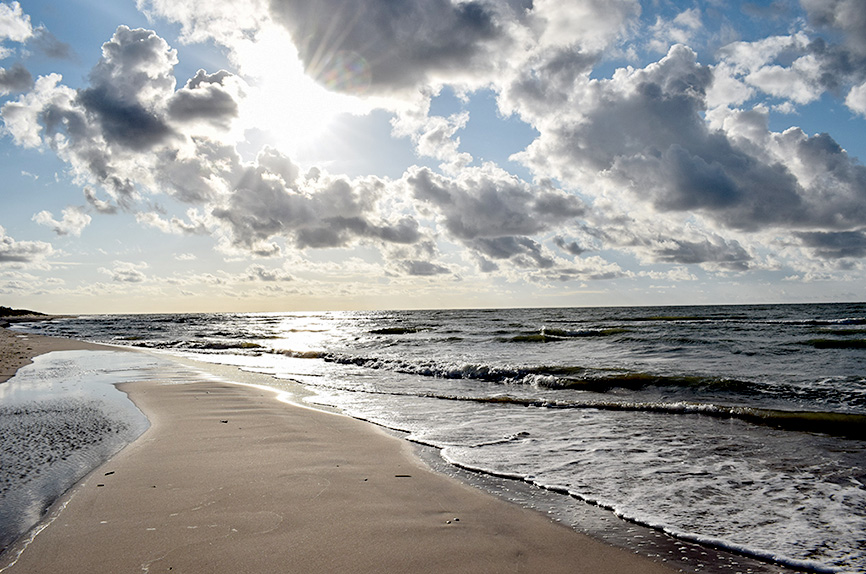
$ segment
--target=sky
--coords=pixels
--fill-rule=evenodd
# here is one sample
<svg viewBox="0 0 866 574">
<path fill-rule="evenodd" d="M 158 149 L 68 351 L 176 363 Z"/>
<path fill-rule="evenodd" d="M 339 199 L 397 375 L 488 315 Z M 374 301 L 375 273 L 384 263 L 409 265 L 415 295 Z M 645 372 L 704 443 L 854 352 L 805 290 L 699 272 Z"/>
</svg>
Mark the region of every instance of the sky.
<svg viewBox="0 0 866 574">
<path fill-rule="evenodd" d="M 861 0 L 777 0 L 772 2 L 579 0 L 1 0 L 0 22 L 0 304 L 52 313 L 172 312 L 775 303 L 866 301 L 866 3 Z"/>
</svg>

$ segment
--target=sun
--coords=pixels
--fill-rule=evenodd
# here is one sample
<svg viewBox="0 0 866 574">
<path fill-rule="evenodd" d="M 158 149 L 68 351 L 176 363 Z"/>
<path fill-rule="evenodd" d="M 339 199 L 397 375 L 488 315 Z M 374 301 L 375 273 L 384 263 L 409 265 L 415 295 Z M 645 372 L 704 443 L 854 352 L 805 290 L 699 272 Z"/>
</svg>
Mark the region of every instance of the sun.
<svg viewBox="0 0 866 574">
<path fill-rule="evenodd" d="M 297 153 L 320 144 L 337 116 L 344 114 L 365 114 L 371 110 L 371 104 L 360 97 L 330 90 L 307 74 L 288 32 L 276 26 L 270 26 L 236 48 L 235 53 L 239 70 L 249 82 L 249 89 L 240 111 L 242 125 L 249 129 L 255 128 L 267 133 L 274 146 L 287 153 Z M 346 77 L 341 78 L 342 84 L 333 84 L 336 89 L 354 80 L 350 77 L 355 69 L 362 76 L 363 68 L 357 61 L 347 60 Z"/>
</svg>

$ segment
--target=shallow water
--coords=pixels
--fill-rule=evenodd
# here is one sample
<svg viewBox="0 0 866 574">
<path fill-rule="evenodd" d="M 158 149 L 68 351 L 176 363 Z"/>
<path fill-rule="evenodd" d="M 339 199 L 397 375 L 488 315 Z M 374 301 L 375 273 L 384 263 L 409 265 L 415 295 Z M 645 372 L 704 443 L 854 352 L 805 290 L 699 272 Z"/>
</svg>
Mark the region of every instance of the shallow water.
<svg viewBox="0 0 866 574">
<path fill-rule="evenodd" d="M 116 389 L 115 384 L 135 380 L 152 371 L 162 360 L 139 353 L 104 351 L 60 351 L 35 357 L 33 363 L 20 369 L 16 375 L 0 386 L 0 435 L 2 439 L 2 463 L 0 467 L 0 548 L 4 548 L 39 521 L 54 501 L 80 479 L 146 430 L 148 421 L 123 392 Z"/>
</svg>

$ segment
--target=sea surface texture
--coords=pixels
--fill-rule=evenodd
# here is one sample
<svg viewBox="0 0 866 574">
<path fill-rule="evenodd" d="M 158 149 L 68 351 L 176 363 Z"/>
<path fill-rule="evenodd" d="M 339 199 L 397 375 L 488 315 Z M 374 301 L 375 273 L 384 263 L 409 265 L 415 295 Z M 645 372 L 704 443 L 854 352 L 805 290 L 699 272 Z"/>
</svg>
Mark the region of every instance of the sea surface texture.
<svg viewBox="0 0 866 574">
<path fill-rule="evenodd" d="M 299 381 L 314 391 L 311 402 L 337 407 L 350 415 L 411 433 L 410 439 L 440 448 L 444 459 L 467 469 L 524 480 L 573 500 L 601 505 L 629 521 L 660 529 L 680 538 L 726 548 L 788 566 L 819 571 L 865 572 L 866 564 L 866 304 L 817 304 L 795 305 L 229 314 L 95 316 L 27 326 L 40 332 L 163 351 Z"/>
</svg>

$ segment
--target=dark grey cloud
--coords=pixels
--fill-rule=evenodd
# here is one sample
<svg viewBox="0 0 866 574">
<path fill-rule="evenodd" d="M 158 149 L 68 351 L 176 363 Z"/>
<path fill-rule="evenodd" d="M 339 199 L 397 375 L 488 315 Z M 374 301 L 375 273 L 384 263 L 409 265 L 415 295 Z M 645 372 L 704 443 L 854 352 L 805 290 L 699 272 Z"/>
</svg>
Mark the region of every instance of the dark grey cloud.
<svg viewBox="0 0 866 574">
<path fill-rule="evenodd" d="M 120 26 L 110 41 L 102 45 L 103 56 L 90 73 L 91 86 L 79 92 L 78 99 L 85 110 L 99 123 L 103 137 L 110 143 L 115 143 L 137 151 L 143 151 L 163 142 L 172 134 L 172 130 L 163 117 L 162 111 L 168 98 L 174 94 L 175 81 L 173 74 L 173 65 L 177 62 L 175 52 L 153 31 Z"/>
<path fill-rule="evenodd" d="M 666 246 L 657 248 L 656 253 L 659 261 L 670 263 L 689 264 L 695 264 L 712 263 L 729 270 L 744 271 L 749 268 L 752 257 L 737 241 L 728 241 L 718 238 L 711 242 L 708 238 L 702 241 L 690 241 L 678 239 L 671 239 L 664 242 Z"/>
<path fill-rule="evenodd" d="M 271 0 L 271 13 L 292 35 L 308 72 L 324 84 L 334 89 L 346 91 L 362 90 L 368 85 L 374 90 L 400 89 L 426 82 L 431 76 L 448 72 L 468 72 L 473 68 L 488 67 L 490 44 L 503 35 L 493 3 L 470 1 L 456 3 L 449 0 L 321 0 L 313 3 L 303 0 Z"/>
<path fill-rule="evenodd" d="M 375 225 L 361 217 L 324 217 L 320 215 L 317 221 L 307 223 L 296 231 L 296 245 L 300 248 L 326 248 L 346 246 L 355 238 L 379 239 L 387 243 L 407 244 L 416 242 L 421 239 L 418 223 L 413 218 L 406 218 L 394 224 Z"/>
<path fill-rule="evenodd" d="M 51 58 L 69 60 L 75 57 L 74 51 L 70 45 L 59 40 L 44 26 L 40 26 L 34 30 L 34 37 L 31 41 L 37 50 L 42 53 Z"/>
<path fill-rule="evenodd" d="M 628 277 L 628 274 L 619 269 L 615 269 L 603 271 L 594 271 L 586 269 L 570 267 L 556 268 L 543 275 L 544 279 L 562 282 L 589 280 L 594 281 L 608 281 Z"/>
<path fill-rule="evenodd" d="M 541 245 L 530 237 L 514 236 L 499 236 L 497 237 L 478 237 L 466 243 L 470 247 L 480 254 L 495 260 L 508 260 L 516 267 L 528 269 L 548 269 L 554 267 L 556 263 L 553 258 L 544 253 Z"/>
<path fill-rule="evenodd" d="M 102 134 L 111 143 L 116 143 L 137 151 L 145 151 L 165 141 L 172 133 L 172 129 L 158 116 L 136 102 L 127 103 L 114 98 L 110 91 L 104 87 L 84 89 L 79 95 L 79 101 L 87 111 L 99 119 Z"/>
<path fill-rule="evenodd" d="M 448 268 L 428 261 L 420 260 L 405 260 L 397 263 L 397 265 L 405 274 L 413 276 L 433 276 L 452 273 Z"/>
<path fill-rule="evenodd" d="M 507 87 L 507 100 L 518 112 L 522 110 L 531 111 L 529 115 L 536 115 L 540 113 L 552 114 L 568 105 L 576 83 L 586 74 L 590 73 L 601 55 L 594 52 L 587 52 L 577 45 L 564 47 L 552 47 L 541 51 L 530 59 L 525 68 Z"/>
<path fill-rule="evenodd" d="M 817 256 L 827 259 L 856 258 L 866 258 L 866 231 L 844 231 L 842 232 L 799 232 L 794 234 L 801 240 L 803 245 L 813 250 Z"/>
<path fill-rule="evenodd" d="M 577 197 L 558 190 L 532 186 L 512 176 L 467 171 L 465 177 L 453 179 L 436 174 L 427 168 L 418 168 L 409 172 L 408 181 L 417 200 L 435 207 L 442 216 L 444 224 L 449 233 L 457 238 L 469 240 L 479 237 L 494 237 L 506 235 L 532 235 L 548 229 L 553 225 L 585 215 L 586 208 Z"/>
<path fill-rule="evenodd" d="M 185 87 L 177 91 L 171 98 L 168 104 L 168 115 L 171 120 L 183 122 L 203 120 L 216 124 L 224 128 L 228 128 L 231 120 L 237 117 L 239 109 L 238 103 L 233 94 L 224 89 L 226 80 L 233 77 L 229 72 L 222 70 L 213 74 L 209 74 L 203 70 L 198 70 L 196 76 L 188 81 Z"/>
<path fill-rule="evenodd" d="M 5 69 L 0 67 L 0 94 L 6 94 L 14 92 L 20 92 L 29 89 L 33 82 L 32 76 L 28 70 L 20 64 L 16 63 L 12 67 Z"/>
<path fill-rule="evenodd" d="M 118 210 L 117 206 L 109 201 L 102 200 L 98 198 L 95 191 L 89 187 L 85 187 L 83 193 L 88 204 L 99 213 L 106 214 L 116 214 Z"/>
<path fill-rule="evenodd" d="M 578 256 L 588 251 L 582 247 L 575 241 L 567 242 L 566 239 L 561 236 L 556 236 L 553 241 L 555 245 L 565 252 L 575 256 Z"/>
<path fill-rule="evenodd" d="M 806 11 L 810 22 L 819 27 L 840 33 L 842 37 L 842 43 L 850 51 L 862 57 L 866 57 L 866 4 L 861 0 L 801 0 L 801 4 Z"/>
</svg>

